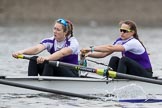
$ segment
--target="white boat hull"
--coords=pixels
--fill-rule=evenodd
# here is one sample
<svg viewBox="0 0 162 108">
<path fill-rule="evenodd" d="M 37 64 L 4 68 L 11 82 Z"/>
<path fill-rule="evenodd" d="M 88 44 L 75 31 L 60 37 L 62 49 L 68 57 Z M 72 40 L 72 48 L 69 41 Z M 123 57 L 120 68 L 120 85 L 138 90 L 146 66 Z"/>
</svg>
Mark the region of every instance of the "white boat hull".
<svg viewBox="0 0 162 108">
<path fill-rule="evenodd" d="M 29 85 L 50 89 L 56 90 L 73 93 L 82 94 L 107 94 L 111 93 L 116 90 L 120 89 L 129 85 L 134 84 L 141 87 L 146 93 L 151 94 L 162 94 L 162 85 L 148 83 L 144 82 L 129 80 L 124 80 L 126 79 L 120 80 L 114 80 L 108 79 L 110 80 L 103 79 L 85 78 L 78 78 L 52 77 L 37 76 L 35 77 L 21 77 L 23 76 L 17 77 L 11 77 L 7 76 L 6 78 L 0 80 L 15 82 L 20 84 Z M 8 93 L 23 94 L 32 93 L 30 94 L 37 93 L 42 93 L 42 92 L 35 90 L 31 90 L 23 88 L 10 86 L 6 85 L 0 84 L 0 93 Z"/>
</svg>

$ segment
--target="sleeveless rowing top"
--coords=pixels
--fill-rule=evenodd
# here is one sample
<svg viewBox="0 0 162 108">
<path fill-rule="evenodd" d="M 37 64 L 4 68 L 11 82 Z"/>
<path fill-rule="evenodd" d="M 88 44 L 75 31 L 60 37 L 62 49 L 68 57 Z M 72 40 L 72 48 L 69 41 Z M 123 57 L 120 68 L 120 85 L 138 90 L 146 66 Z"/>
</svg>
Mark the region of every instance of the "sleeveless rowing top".
<svg viewBox="0 0 162 108">
<path fill-rule="evenodd" d="M 63 45 L 62 43 L 61 48 L 57 48 L 57 44 L 58 44 L 56 40 L 55 41 L 54 37 L 50 37 L 52 38 L 49 38 L 42 40 L 41 44 L 45 45 L 46 48 L 49 53 L 52 54 L 58 51 L 63 48 L 67 47 L 71 48 L 73 53 L 69 55 L 59 59 L 58 61 L 69 63 L 74 64 L 78 64 L 78 60 L 79 48 L 79 44 L 77 40 L 75 39 L 77 38 L 71 37 L 70 39 L 66 38 L 63 42 Z"/>
<path fill-rule="evenodd" d="M 148 69 L 152 68 L 150 60 L 146 50 L 142 44 L 136 39 L 133 37 L 130 38 L 126 40 L 121 40 L 123 39 L 119 38 L 114 42 L 114 46 L 116 44 L 124 45 L 123 46 L 125 49 L 126 50 L 122 52 L 122 56 L 128 57 L 132 59 L 138 63 L 146 69 Z"/>
</svg>

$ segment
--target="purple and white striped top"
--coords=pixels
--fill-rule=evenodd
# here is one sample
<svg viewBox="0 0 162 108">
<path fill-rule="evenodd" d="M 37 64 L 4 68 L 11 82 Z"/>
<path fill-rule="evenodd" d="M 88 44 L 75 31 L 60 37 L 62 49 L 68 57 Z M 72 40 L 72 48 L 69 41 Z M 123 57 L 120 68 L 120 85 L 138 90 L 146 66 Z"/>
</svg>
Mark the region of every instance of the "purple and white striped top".
<svg viewBox="0 0 162 108">
<path fill-rule="evenodd" d="M 79 48 L 79 44 L 76 38 L 75 37 L 71 37 L 68 39 L 67 37 L 64 41 L 60 42 L 56 41 L 54 37 L 50 37 L 50 38 L 43 39 L 41 42 L 41 44 L 43 44 L 46 48 L 49 53 L 52 54 L 58 51 L 63 48 L 67 47 L 71 49 L 72 50 L 72 54 L 64 57 L 58 60 L 59 61 L 68 63 L 77 64 L 78 64 L 78 60 Z"/>
<path fill-rule="evenodd" d="M 122 52 L 122 56 L 125 56 L 130 58 L 134 60 L 146 69 L 152 68 L 150 60 L 148 56 L 148 54 L 146 50 L 143 46 L 138 40 L 133 37 L 130 38 L 126 40 L 121 40 L 123 39 L 119 38 L 114 42 L 114 45 L 118 44 L 123 45 L 123 46 L 125 49 L 126 50 Z"/>
</svg>

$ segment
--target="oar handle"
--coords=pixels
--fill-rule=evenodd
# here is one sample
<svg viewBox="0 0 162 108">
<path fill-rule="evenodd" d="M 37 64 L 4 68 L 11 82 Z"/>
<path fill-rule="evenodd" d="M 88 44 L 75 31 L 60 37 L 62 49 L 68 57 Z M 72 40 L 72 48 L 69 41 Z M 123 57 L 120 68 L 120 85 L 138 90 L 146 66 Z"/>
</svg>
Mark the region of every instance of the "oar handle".
<svg viewBox="0 0 162 108">
<path fill-rule="evenodd" d="M 30 60 L 31 58 L 32 57 L 28 57 L 23 55 L 18 55 L 17 58 L 20 59 L 26 59 Z"/>
</svg>

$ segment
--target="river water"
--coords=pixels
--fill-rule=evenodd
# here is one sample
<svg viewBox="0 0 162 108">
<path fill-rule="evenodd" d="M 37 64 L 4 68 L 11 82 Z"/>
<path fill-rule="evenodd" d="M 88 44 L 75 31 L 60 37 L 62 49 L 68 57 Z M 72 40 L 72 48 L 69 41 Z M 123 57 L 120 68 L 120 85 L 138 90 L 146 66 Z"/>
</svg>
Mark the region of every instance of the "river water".
<svg viewBox="0 0 162 108">
<path fill-rule="evenodd" d="M 1 75 L 8 75 L 12 76 L 23 75 L 27 75 L 27 71 L 28 61 L 26 60 L 18 60 L 11 57 L 12 52 L 22 49 L 35 45 L 40 42 L 44 38 L 49 37 L 53 35 L 52 28 L 53 30 L 53 25 L 15 25 L 6 25 L 4 26 L 0 26 L 0 47 L 1 45 L 0 54 L 1 61 L 0 64 L 0 71 Z M 111 101 L 95 100 L 88 100 L 79 98 L 60 96 L 61 95 L 37 94 L 0 94 L 0 108 L 20 108 L 18 107 L 26 108 L 30 107 L 31 108 L 55 108 L 53 107 L 62 108 L 87 108 L 91 107 L 96 108 L 125 108 L 153 108 L 162 107 L 162 103 L 127 103 Z M 119 30 L 118 26 L 103 26 L 99 27 L 99 26 L 92 25 L 90 26 L 76 26 L 74 29 L 74 34 L 80 43 L 80 48 L 87 47 L 92 46 L 90 45 L 111 44 L 116 39 L 119 34 Z M 161 56 L 162 58 L 162 51 L 158 51 L 162 49 L 161 37 L 162 35 L 162 28 L 158 27 L 151 27 L 153 28 L 145 27 L 140 27 L 138 28 L 140 39 L 142 40 L 150 54 L 150 57 L 152 64 L 154 72 L 154 76 L 162 75 L 162 61 Z M 105 64 L 108 63 L 110 56 L 102 59 L 91 59 Z M 104 68 L 104 65 L 98 65 L 92 62 L 88 62 L 88 66 L 96 67 L 96 68 L 100 67 Z M 39 55 L 44 55 L 48 54 L 46 51 Z M 119 54 L 114 52 L 114 55 L 121 55 Z"/>
</svg>

